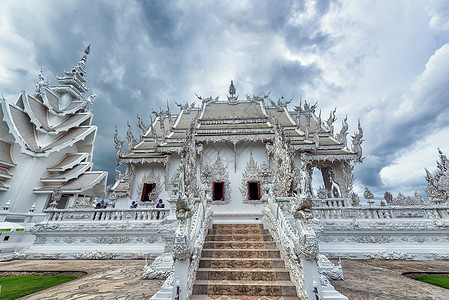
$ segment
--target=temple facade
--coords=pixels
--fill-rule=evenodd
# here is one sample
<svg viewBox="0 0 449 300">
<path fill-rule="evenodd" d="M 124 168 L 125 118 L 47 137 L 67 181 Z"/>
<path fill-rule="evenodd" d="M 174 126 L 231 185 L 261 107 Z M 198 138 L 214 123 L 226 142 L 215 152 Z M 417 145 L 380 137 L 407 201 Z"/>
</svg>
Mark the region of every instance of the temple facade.
<svg viewBox="0 0 449 300">
<path fill-rule="evenodd" d="M 269 94 L 262 97 L 253 96 L 239 99 L 232 81 L 227 99 L 198 97 L 198 104 L 178 104 L 180 112 L 173 115 L 167 105 L 167 110 L 153 111 L 155 118 L 147 128 L 140 118 L 138 123 L 140 131 L 139 138 L 134 138 L 130 124 L 127 133 L 127 152 L 124 148 L 125 142 L 119 138 L 117 132 L 114 139 L 117 151 L 117 166 L 126 165 L 123 175 L 118 167 L 116 180 L 109 198 L 117 200 L 116 207 L 128 208 L 133 201 L 140 206 L 153 206 L 158 199 L 168 200 L 173 192 L 177 190 L 181 153 L 188 140 L 193 140 L 195 151 L 194 162 L 198 167 L 191 176 L 196 180 L 192 188 L 195 194 L 204 193 L 211 196 L 213 208 L 216 216 L 230 214 L 237 215 L 242 212 L 260 214 L 263 201 L 271 189 L 275 196 L 291 197 L 299 193 L 298 181 L 301 167 L 307 174 L 309 188 L 312 192 L 312 175 L 315 168 L 321 173 L 323 186 L 319 191 L 326 194 L 326 201 L 335 200 L 342 206 L 350 206 L 349 195 L 352 189 L 353 169 L 354 164 L 362 161 L 362 151 L 361 146 L 363 134 L 360 125 L 349 146 L 347 141 L 348 129 L 347 119 L 343 120 L 341 130 L 337 133 L 334 128 L 335 110 L 331 112 L 329 118 L 323 121 L 315 106 L 305 102 L 291 110 L 287 107 L 290 101 L 279 100 L 275 103 L 269 99 Z"/>
</svg>

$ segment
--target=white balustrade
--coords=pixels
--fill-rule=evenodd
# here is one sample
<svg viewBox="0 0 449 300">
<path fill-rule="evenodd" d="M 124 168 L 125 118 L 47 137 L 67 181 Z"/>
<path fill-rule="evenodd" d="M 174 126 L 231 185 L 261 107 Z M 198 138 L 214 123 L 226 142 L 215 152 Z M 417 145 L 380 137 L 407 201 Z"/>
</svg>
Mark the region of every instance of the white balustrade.
<svg viewBox="0 0 449 300">
<path fill-rule="evenodd" d="M 45 210 L 47 221 L 84 221 L 88 222 L 105 221 L 138 221 L 159 220 L 163 220 L 169 215 L 169 208 L 141 208 L 119 209 L 110 208 L 102 209 L 54 209 L 50 208 L 50 209 Z"/>
<path fill-rule="evenodd" d="M 408 218 L 431 219 L 442 219 L 449 218 L 449 206 L 388 206 L 374 207 L 376 206 L 368 207 L 314 207 L 312 210 L 313 216 L 319 219 L 389 219 Z"/>
</svg>

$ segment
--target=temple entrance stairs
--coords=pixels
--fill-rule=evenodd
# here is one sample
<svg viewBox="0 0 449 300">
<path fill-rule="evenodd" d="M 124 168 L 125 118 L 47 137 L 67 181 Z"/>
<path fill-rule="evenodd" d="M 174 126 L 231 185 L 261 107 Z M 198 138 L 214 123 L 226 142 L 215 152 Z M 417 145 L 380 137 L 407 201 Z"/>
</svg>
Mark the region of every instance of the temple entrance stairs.
<svg viewBox="0 0 449 300">
<path fill-rule="evenodd" d="M 289 274 L 269 231 L 263 228 L 261 224 L 215 224 L 209 231 L 204 244 L 191 299 L 279 299 L 291 300 L 298 299 L 295 286 L 290 280 Z"/>
</svg>

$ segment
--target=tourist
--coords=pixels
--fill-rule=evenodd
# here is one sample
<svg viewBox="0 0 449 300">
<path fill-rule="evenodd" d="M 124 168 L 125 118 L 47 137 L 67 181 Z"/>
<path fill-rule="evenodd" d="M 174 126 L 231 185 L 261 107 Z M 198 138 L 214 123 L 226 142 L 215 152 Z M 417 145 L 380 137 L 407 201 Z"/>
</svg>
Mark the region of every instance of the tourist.
<svg viewBox="0 0 449 300">
<path fill-rule="evenodd" d="M 156 208 L 164 208 L 165 206 L 162 201 L 162 199 L 159 199 L 159 201 L 156 205 Z"/>
<path fill-rule="evenodd" d="M 156 205 L 156 208 L 164 208 L 165 206 L 163 202 L 162 203 L 162 199 L 159 199 L 159 201 Z M 157 214 L 156 219 L 159 219 L 160 217 L 160 211 L 157 211 Z"/>
<path fill-rule="evenodd" d="M 136 202 L 134 201 L 133 200 L 130 206 L 130 208 L 135 208 L 136 206 Z"/>
</svg>

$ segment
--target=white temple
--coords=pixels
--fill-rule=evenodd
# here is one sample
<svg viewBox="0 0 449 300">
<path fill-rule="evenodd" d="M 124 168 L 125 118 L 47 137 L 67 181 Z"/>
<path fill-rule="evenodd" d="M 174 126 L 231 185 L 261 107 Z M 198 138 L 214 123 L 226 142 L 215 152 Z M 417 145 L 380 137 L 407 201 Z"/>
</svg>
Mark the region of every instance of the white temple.
<svg viewBox="0 0 449 300">
<path fill-rule="evenodd" d="M 331 112 L 329 119 L 324 122 L 316 111 L 316 105 L 305 104 L 295 107 L 295 111 L 289 111 L 287 105 L 291 102 L 279 100 L 276 104 L 269 99 L 269 94 L 262 97 L 252 96 L 239 101 L 232 81 L 227 99 L 197 97 L 201 103 L 197 108 L 194 101 L 191 105 L 179 105 L 180 113 L 173 116 L 169 108 L 165 111 L 152 111 L 157 116 L 147 129 L 139 117 L 140 136 L 138 143 L 134 137 L 129 124 L 127 135 L 128 153 L 123 150 L 123 143 L 116 134 L 115 139 L 118 165 L 126 164 L 125 174 L 118 173 L 111 197 L 117 200 L 116 207 L 128 208 L 133 200 L 141 206 L 153 205 L 157 199 L 167 200 L 177 187 L 178 177 L 182 149 L 188 140 L 193 140 L 198 166 L 194 188 L 196 194 L 203 192 L 212 197 L 214 216 L 238 215 L 243 212 L 244 219 L 261 217 L 262 204 L 272 184 L 274 195 L 287 197 L 298 194 L 298 186 L 301 166 L 306 169 L 310 190 L 312 181 L 312 172 L 315 167 L 321 171 L 327 196 L 338 200 L 341 206 L 349 206 L 349 193 L 352 188 L 352 171 L 354 163 L 362 162 L 362 128 L 354 135 L 351 148 L 347 146 L 348 125 L 345 118 L 341 131 L 337 134 L 334 133 L 335 111 Z M 265 101 L 270 101 L 272 105 L 267 105 Z"/>
<path fill-rule="evenodd" d="M 290 295 L 304 299 L 346 299 L 329 284 L 328 279 L 343 279 L 341 266 L 335 266 L 326 258 L 370 259 L 449 259 L 449 215 L 447 179 L 449 175 L 449 161 L 441 152 L 437 173 L 427 172 L 429 202 L 417 195 L 413 197 L 385 195 L 386 204 L 376 205 L 368 188 L 364 194 L 368 205 L 362 205 L 353 191 L 353 165 L 363 162 L 362 151 L 363 133 L 360 123 L 349 144 L 347 117 L 342 121 L 340 130 L 335 130 L 336 110 L 323 120 L 315 105 L 305 102 L 292 109 L 282 98 L 274 103 L 268 95 L 239 97 L 231 80 L 227 99 L 197 97 L 192 104 L 177 104 L 180 112 L 159 109 L 147 127 L 138 116 L 139 137 L 135 138 L 128 122 L 127 143 L 119 137 L 117 128 L 114 138 L 116 150 L 116 181 L 107 195 L 114 205 L 97 210 L 95 197 L 105 197 L 106 172 L 92 172 L 92 153 L 96 130 L 89 110 L 94 95 L 85 98 L 85 64 L 89 48 L 76 66 L 63 77 L 58 77 L 59 85 L 51 88 L 41 74 L 34 97 L 23 92 L 14 104 L 3 100 L 0 146 L 0 199 L 2 224 L 11 228 L 0 236 L 2 252 L 13 252 L 16 259 L 155 259 L 153 264 L 145 266 L 144 278 L 167 278 L 165 284 L 152 299 L 198 299 L 207 294 L 222 295 L 245 291 L 249 295 L 258 287 L 262 295 Z M 243 265 L 254 270 L 255 265 L 274 270 L 253 272 L 238 270 Z M 317 171 L 321 173 L 320 188 L 314 192 L 312 181 Z M 277 277 L 277 286 L 255 283 Z M 245 278 L 253 283 L 244 285 L 234 278 Z M 156 207 L 160 198 L 164 204 L 164 208 Z M 212 279 L 223 280 L 213 284 Z"/>
</svg>

